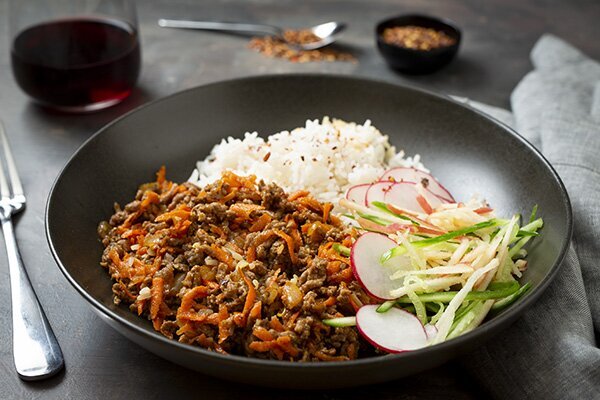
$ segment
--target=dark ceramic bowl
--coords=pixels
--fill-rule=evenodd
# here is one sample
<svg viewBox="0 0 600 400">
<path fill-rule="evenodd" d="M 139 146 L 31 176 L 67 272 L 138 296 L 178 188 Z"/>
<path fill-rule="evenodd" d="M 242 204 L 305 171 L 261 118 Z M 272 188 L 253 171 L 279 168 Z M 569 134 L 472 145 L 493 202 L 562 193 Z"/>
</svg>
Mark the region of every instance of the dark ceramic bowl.
<svg viewBox="0 0 600 400">
<path fill-rule="evenodd" d="M 571 234 L 571 213 L 568 198 L 563 185 L 550 165 L 529 143 L 507 127 L 445 97 L 410 88 L 370 80 L 322 75 L 275 75 L 221 82 L 188 90 L 146 105 L 109 124 L 87 141 L 72 157 L 54 184 L 47 203 L 46 230 L 52 252 L 65 277 L 107 323 L 132 341 L 166 359 L 213 376 L 255 384 L 294 388 L 332 388 L 380 382 L 416 373 L 438 365 L 461 353 L 475 349 L 513 322 L 539 297 L 557 272 Z M 526 214 L 536 202 L 546 225 L 530 251 L 529 266 L 522 280 L 532 283 L 533 289 L 516 304 L 470 333 L 444 343 L 415 351 L 345 362 L 295 363 L 262 360 L 216 353 L 168 339 L 153 330 L 150 322 L 130 312 L 126 306 L 113 305 L 110 278 L 99 264 L 102 248 L 96 233 L 97 224 L 111 215 L 113 202 L 125 203 L 134 196 L 139 184 L 153 180 L 155 171 L 165 163 L 170 178 L 180 182 L 187 179 L 197 160 L 206 157 L 212 147 L 229 134 L 240 138 L 244 132 L 256 130 L 264 135 L 303 125 L 306 119 L 320 118 L 325 115 L 362 122 L 368 119 L 389 136 L 392 143 L 412 154 L 419 153 L 425 163 L 458 199 L 466 199 L 476 192 L 483 194 L 501 215 Z"/>
<path fill-rule="evenodd" d="M 455 56 L 459 49 L 461 38 L 461 32 L 454 24 L 448 21 L 422 15 L 403 15 L 382 21 L 376 27 L 376 36 L 377 46 L 380 52 L 388 64 L 393 68 L 401 72 L 412 74 L 424 74 L 431 73 L 441 68 L 449 63 Z M 396 27 L 407 26 L 412 25 L 421 27 L 434 29 L 445 33 L 456 41 L 453 45 L 436 48 L 429 50 L 417 50 L 399 46 L 385 42 L 382 36 L 385 29 Z"/>
</svg>

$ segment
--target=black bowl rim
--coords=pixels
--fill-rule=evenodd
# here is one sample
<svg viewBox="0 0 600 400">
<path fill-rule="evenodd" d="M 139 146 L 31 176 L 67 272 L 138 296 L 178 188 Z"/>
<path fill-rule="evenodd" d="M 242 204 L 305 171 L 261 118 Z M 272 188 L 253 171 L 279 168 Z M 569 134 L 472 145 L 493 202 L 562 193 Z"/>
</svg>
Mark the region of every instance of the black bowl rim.
<svg viewBox="0 0 600 400">
<path fill-rule="evenodd" d="M 376 40 L 380 45 L 384 45 L 390 48 L 405 51 L 408 53 L 419 54 L 432 54 L 449 51 L 459 47 L 462 40 L 462 32 L 458 27 L 455 22 L 449 19 L 436 17 L 423 14 L 403 14 L 388 18 L 377 23 L 375 29 Z M 385 42 L 382 37 L 382 30 L 386 25 L 391 24 L 390 26 L 406 26 L 401 24 L 394 24 L 394 21 L 401 18 L 420 18 L 441 24 L 446 26 L 448 30 L 454 32 L 456 42 L 449 46 L 440 47 L 429 50 L 422 50 L 403 47 Z"/>
<path fill-rule="evenodd" d="M 563 261 L 571 239 L 573 225 L 571 203 L 565 187 L 557 172 L 542 154 L 529 142 L 510 127 L 486 114 L 448 96 L 408 85 L 401 85 L 382 80 L 362 77 L 319 73 L 291 73 L 281 74 L 255 75 L 218 81 L 183 90 L 147 103 L 135 108 L 102 127 L 82 144 L 69 159 L 56 178 L 49 193 L 45 210 L 45 233 L 53 257 L 60 270 L 73 287 L 102 315 L 151 340 L 157 340 L 168 346 L 174 346 L 183 351 L 188 351 L 215 358 L 224 363 L 235 364 L 260 365 L 264 367 L 284 368 L 291 371 L 300 368 L 304 369 L 335 370 L 357 367 L 400 358 L 417 359 L 423 355 L 437 351 L 448 351 L 476 338 L 484 336 L 488 331 L 492 331 L 505 322 L 517 317 L 538 299 L 558 272 Z M 202 88 L 211 86 L 252 81 L 267 81 L 275 79 L 295 79 L 322 78 L 362 82 L 398 88 L 406 89 L 455 104 L 490 120 L 503 128 L 542 161 L 549 170 L 561 190 L 562 201 L 566 208 L 567 220 L 567 236 L 556 260 L 546 277 L 523 298 L 504 312 L 472 331 L 453 339 L 434 346 L 407 352 L 346 361 L 318 362 L 306 362 L 302 363 L 283 361 L 258 359 L 236 355 L 224 355 L 195 346 L 181 343 L 130 322 L 116 314 L 86 291 L 69 273 L 66 267 L 61 261 L 52 241 L 48 218 L 54 191 L 66 170 L 78 155 L 87 145 L 96 140 L 101 134 L 132 114 L 143 109 Z"/>
</svg>

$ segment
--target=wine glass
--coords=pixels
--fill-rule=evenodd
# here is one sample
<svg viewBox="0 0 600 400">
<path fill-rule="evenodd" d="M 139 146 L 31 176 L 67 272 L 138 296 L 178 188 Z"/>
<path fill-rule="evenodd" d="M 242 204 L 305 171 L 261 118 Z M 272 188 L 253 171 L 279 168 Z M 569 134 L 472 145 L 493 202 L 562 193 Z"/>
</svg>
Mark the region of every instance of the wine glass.
<svg viewBox="0 0 600 400">
<path fill-rule="evenodd" d="M 67 112 L 89 112 L 109 107 L 120 102 L 130 94 L 139 76 L 141 56 L 135 5 L 133 1 L 127 0 L 10 0 L 10 10 L 11 58 L 13 74 L 20 88 L 35 101 L 45 106 Z"/>
</svg>

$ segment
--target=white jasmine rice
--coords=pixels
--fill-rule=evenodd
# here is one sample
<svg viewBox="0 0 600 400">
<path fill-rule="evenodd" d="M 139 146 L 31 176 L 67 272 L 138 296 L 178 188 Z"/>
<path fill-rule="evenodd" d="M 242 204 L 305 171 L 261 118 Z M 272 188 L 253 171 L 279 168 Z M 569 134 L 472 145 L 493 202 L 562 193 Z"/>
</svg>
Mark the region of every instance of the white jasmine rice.
<svg viewBox="0 0 600 400">
<path fill-rule="evenodd" d="M 255 132 L 245 134 L 243 139 L 228 137 L 215 146 L 205 160 L 199 161 L 189 180 L 201 187 L 220 178 L 223 170 L 230 170 L 239 175 L 255 175 L 260 179 L 278 184 L 289 193 L 299 190 L 309 190 L 318 200 L 334 202 L 352 185 L 372 182 L 378 179 L 387 168 L 398 166 L 414 167 L 427 171 L 421 163 L 419 155 L 405 157 L 404 151 L 396 152 L 395 147 L 390 144 L 387 136 L 383 134 L 367 120 L 362 124 L 324 117 L 321 122 L 317 120 L 307 120 L 305 126 L 273 134 L 264 139 Z"/>
</svg>

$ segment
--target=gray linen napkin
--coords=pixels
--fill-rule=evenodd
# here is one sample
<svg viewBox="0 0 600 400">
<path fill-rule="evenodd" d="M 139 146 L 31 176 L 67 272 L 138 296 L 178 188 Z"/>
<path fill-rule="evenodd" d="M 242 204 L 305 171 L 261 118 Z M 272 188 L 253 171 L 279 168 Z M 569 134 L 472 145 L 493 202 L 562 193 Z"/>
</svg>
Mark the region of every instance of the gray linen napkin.
<svg viewBox="0 0 600 400">
<path fill-rule="evenodd" d="M 554 166 L 567 187 L 572 203 L 574 218 L 574 231 L 573 240 L 559 274 L 539 301 L 512 326 L 484 347 L 462 359 L 464 365 L 495 398 L 568 399 L 600 399 L 600 351 L 596 342 L 596 336 L 600 337 L 600 64 L 590 59 L 569 44 L 552 35 L 544 35 L 533 48 L 531 58 L 534 68 L 517 86 L 511 97 L 512 115 L 506 111 L 471 101 L 466 102 L 512 126 L 538 148 Z"/>
</svg>

